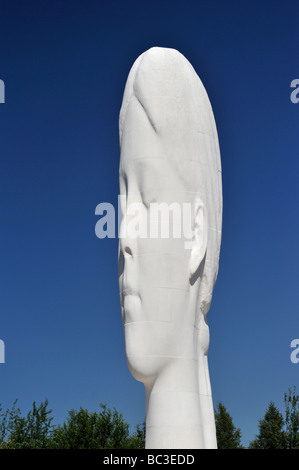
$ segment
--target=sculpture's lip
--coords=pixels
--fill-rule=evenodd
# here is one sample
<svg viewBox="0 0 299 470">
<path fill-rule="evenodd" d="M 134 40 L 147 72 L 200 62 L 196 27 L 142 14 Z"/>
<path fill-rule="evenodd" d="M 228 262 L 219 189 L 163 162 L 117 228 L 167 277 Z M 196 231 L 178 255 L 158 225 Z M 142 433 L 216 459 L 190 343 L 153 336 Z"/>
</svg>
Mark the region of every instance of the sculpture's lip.
<svg viewBox="0 0 299 470">
<path fill-rule="evenodd" d="M 122 303 L 123 307 L 123 324 L 134 323 L 138 317 L 138 312 L 140 312 L 141 300 L 140 296 L 134 293 L 133 295 L 132 291 L 131 291 L 124 294 L 123 295 Z"/>
<path fill-rule="evenodd" d="M 130 288 L 126 288 L 122 290 L 122 294 L 124 297 L 127 296 L 139 296 L 139 294 L 134 290 Z"/>
</svg>

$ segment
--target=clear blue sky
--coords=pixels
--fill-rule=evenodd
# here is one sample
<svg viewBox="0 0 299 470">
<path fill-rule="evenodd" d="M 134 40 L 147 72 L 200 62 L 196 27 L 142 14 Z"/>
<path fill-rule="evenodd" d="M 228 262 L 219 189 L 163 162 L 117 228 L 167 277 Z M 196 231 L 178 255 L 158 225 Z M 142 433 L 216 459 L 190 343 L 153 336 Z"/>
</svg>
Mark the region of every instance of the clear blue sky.
<svg viewBox="0 0 299 470">
<path fill-rule="evenodd" d="M 219 274 L 209 315 L 211 338 L 209 360 L 214 402 L 222 401 L 241 430 L 246 445 L 253 437 L 271 399 L 283 410 L 283 393 L 295 385 L 299 389 L 299 365 L 290 361 L 290 341 L 299 337 L 298 304 L 298 146 L 299 104 L 290 102 L 291 80 L 299 78 L 298 59 L 299 1 L 200 1 L 102 1 L 64 0 L 0 1 L 0 77 L 6 84 L 6 104 L 0 104 L 0 247 L 1 253 L 0 286 L 0 337 L 6 345 L 6 364 L 0 364 L 0 403 L 9 408 L 17 397 L 21 409 L 27 412 L 34 400 L 39 402 L 48 397 L 56 422 L 63 422 L 69 409 L 82 406 L 94 411 L 102 401 L 119 410 L 133 427 L 144 420 L 144 387 L 130 376 L 125 360 L 117 281 L 117 239 L 100 240 L 95 235 L 95 207 L 102 202 L 117 203 L 119 150 L 118 141 L 118 116 L 125 82 L 131 66 L 138 55 L 153 46 L 175 47 L 191 62 L 207 89 L 215 114 L 222 156 L 224 209 L 223 234 Z"/>
</svg>

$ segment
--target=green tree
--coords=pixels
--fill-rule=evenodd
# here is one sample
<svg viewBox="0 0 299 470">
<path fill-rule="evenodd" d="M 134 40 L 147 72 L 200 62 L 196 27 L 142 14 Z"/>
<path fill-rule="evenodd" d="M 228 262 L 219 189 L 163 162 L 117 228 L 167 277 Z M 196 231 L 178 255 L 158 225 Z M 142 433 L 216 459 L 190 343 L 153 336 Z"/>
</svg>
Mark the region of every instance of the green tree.
<svg viewBox="0 0 299 470">
<path fill-rule="evenodd" d="M 281 449 L 285 447 L 284 421 L 283 416 L 273 402 L 271 401 L 263 419 L 259 420 L 259 432 L 255 439 L 249 444 L 249 448 L 254 449 Z"/>
<path fill-rule="evenodd" d="M 15 401 L 11 410 L 7 409 L 5 413 L 1 413 L 0 430 L 0 443 L 2 448 L 11 448 L 15 449 L 22 448 L 26 448 L 37 449 L 46 448 L 49 442 L 49 437 L 53 427 L 51 423 L 53 418 L 50 415 L 52 411 L 47 409 L 48 405 L 48 399 L 41 403 L 38 407 L 34 401 L 32 408 L 24 418 L 21 415 L 20 407 L 16 407 L 17 400 Z"/>
<path fill-rule="evenodd" d="M 299 449 L 299 397 L 296 393 L 296 389 L 294 386 L 293 390 L 289 389 L 287 394 L 286 392 L 284 396 L 285 410 L 285 427 L 284 438 L 285 440 L 284 445 L 286 449 Z"/>
<path fill-rule="evenodd" d="M 11 409 L 3 410 L 0 403 L 0 448 L 15 449 L 25 448 L 32 449 L 51 448 L 74 449 L 119 449 L 123 448 L 138 449 L 144 448 L 145 436 L 145 423 L 136 427 L 136 432 L 130 435 L 128 424 L 120 413 L 116 409 L 111 410 L 101 403 L 101 412 L 91 412 L 81 407 L 78 411 L 70 409 L 66 422 L 56 426 L 52 425 L 52 410 L 48 410 L 48 401 L 47 399 L 38 406 L 33 402 L 32 409 L 23 417 L 16 399 Z"/>
<path fill-rule="evenodd" d="M 294 386 L 293 390 L 289 389 L 284 395 L 285 412 L 284 417 L 272 401 L 270 403 L 263 419 L 259 421 L 259 433 L 254 440 L 250 443 L 249 447 L 255 449 L 255 448 L 264 449 L 299 449 L 299 397 L 296 393 L 296 389 Z"/>
<path fill-rule="evenodd" d="M 11 432 L 12 432 L 20 418 L 21 413 L 20 409 L 16 407 L 17 399 L 13 404 L 12 409 L 7 409 L 4 413 L 1 404 L 0 407 L 0 447 L 5 448 L 9 447 L 9 437 Z"/>
<path fill-rule="evenodd" d="M 115 449 L 126 448 L 129 442 L 129 425 L 118 411 L 114 409 L 112 410 L 102 404 L 99 406 L 103 409 L 99 412 L 91 412 L 80 407 L 79 411 L 73 410 L 69 410 L 67 421 L 62 425 L 58 425 L 53 431 L 51 439 L 51 446 L 55 448 L 72 449 Z"/>
<path fill-rule="evenodd" d="M 232 418 L 228 412 L 223 404 L 219 401 L 218 408 L 215 412 L 215 419 L 216 427 L 217 443 L 218 449 L 237 449 L 242 448 L 241 441 L 241 430 L 234 426 Z"/>
<path fill-rule="evenodd" d="M 127 441 L 126 448 L 135 449 L 144 449 L 145 447 L 145 440 L 146 426 L 145 419 L 142 424 L 138 424 L 136 427 L 136 432 L 131 435 L 128 439 Z"/>
</svg>

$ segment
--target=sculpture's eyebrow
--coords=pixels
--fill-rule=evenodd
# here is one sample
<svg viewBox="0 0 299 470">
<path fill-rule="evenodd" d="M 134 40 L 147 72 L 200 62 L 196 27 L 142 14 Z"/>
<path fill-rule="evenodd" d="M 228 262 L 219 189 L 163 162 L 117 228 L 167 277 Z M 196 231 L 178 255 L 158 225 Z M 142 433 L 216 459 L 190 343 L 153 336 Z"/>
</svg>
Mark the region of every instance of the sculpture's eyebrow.
<svg viewBox="0 0 299 470">
<path fill-rule="evenodd" d="M 156 134 L 157 132 L 157 130 L 152 118 L 149 113 L 142 101 L 138 96 L 139 95 L 134 94 L 138 102 L 141 106 L 147 118 L 150 125 L 154 131 Z"/>
</svg>

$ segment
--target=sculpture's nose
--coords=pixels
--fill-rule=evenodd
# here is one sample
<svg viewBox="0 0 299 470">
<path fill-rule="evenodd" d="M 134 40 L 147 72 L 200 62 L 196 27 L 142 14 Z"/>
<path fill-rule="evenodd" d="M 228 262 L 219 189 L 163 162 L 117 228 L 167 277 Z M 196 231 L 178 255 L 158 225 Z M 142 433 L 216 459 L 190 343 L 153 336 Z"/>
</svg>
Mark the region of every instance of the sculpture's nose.
<svg viewBox="0 0 299 470">
<path fill-rule="evenodd" d="M 123 252 L 125 256 L 131 256 L 133 255 L 131 247 L 130 248 L 129 243 L 125 243 L 124 247 Z"/>
<path fill-rule="evenodd" d="M 127 226 L 127 220 L 126 216 L 124 216 L 121 223 L 120 234 L 120 249 L 124 257 L 126 257 L 133 256 L 134 248 L 134 240 L 128 236 L 127 229 L 126 224 Z"/>
</svg>

